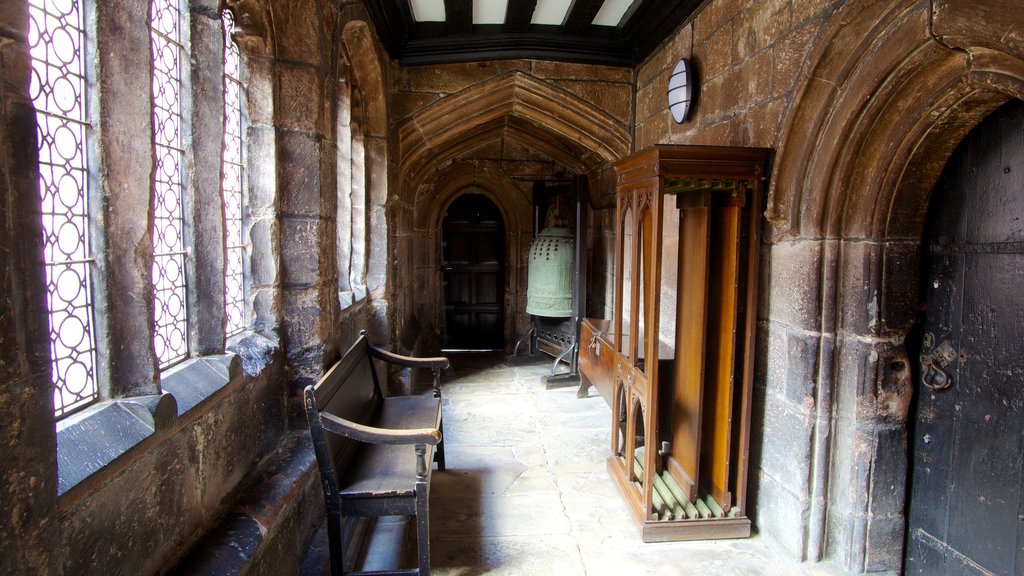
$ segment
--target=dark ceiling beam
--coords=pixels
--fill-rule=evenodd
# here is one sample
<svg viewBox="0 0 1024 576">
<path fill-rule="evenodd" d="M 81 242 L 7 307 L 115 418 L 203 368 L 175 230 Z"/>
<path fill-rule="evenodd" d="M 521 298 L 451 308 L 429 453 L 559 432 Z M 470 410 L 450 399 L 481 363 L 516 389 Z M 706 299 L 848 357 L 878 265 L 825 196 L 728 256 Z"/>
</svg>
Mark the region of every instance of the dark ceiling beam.
<svg viewBox="0 0 1024 576">
<path fill-rule="evenodd" d="M 529 32 L 514 34 L 507 33 L 496 36 L 427 37 L 410 38 L 399 61 L 402 66 L 431 65 L 458 62 L 516 59 L 532 59 L 626 67 L 634 65 L 623 46 L 614 38 L 576 36 L 567 34 Z"/>
<path fill-rule="evenodd" d="M 535 9 L 537 4 L 537 0 L 509 0 L 506 11 L 505 30 L 512 33 L 519 32 L 524 32 L 529 29 Z"/>
<path fill-rule="evenodd" d="M 473 26 L 472 21 L 472 0 L 444 0 L 448 22 L 414 22 L 408 0 L 364 0 L 364 4 L 389 55 L 404 65 L 425 65 L 520 58 L 596 64 L 619 67 L 630 67 L 639 64 L 691 17 L 708 0 L 635 0 L 620 27 L 590 26 L 594 16 L 600 8 L 601 0 L 575 0 L 562 26 L 544 26 L 530 24 L 537 0 L 509 0 L 505 25 Z M 570 31 L 569 26 L 579 27 L 578 31 Z"/>
<path fill-rule="evenodd" d="M 605 0 L 574 0 L 569 8 L 568 13 L 563 25 L 568 33 L 573 34 L 578 34 L 585 33 L 590 27 L 594 18 Z"/>
<path fill-rule="evenodd" d="M 640 3 L 622 29 L 621 38 L 624 45 L 630 47 L 630 57 L 636 64 L 645 58 L 678 27 L 695 14 L 706 0 L 681 0 L 669 2 L 649 0 Z"/>
<path fill-rule="evenodd" d="M 444 0 L 445 12 L 445 16 L 447 27 L 447 33 L 453 35 L 468 35 L 472 33 L 473 29 L 473 4 L 472 0 Z"/>
<path fill-rule="evenodd" d="M 413 29 L 414 21 L 408 0 L 365 0 L 365 7 L 378 33 L 385 48 L 393 58 L 398 58 L 401 54 L 408 39 L 408 31 Z"/>
</svg>

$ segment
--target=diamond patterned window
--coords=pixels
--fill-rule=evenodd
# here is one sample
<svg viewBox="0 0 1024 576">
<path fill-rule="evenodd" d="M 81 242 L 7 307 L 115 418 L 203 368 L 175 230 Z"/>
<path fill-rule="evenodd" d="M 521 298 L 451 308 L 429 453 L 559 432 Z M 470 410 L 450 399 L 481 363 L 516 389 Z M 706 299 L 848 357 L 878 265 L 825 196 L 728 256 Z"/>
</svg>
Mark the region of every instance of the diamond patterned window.
<svg viewBox="0 0 1024 576">
<path fill-rule="evenodd" d="M 181 99 L 182 95 L 182 71 L 184 50 L 181 38 L 181 9 L 176 0 L 152 0 L 150 11 L 150 32 L 153 60 L 153 76 L 152 80 L 154 148 L 156 156 L 154 202 L 154 260 L 152 272 L 155 300 L 155 349 L 161 367 L 166 367 L 188 357 L 188 322 L 183 217 L 184 213 L 182 127 Z"/>
<path fill-rule="evenodd" d="M 230 12 L 224 11 L 223 16 L 224 48 L 224 139 L 222 157 L 222 190 L 225 220 L 226 256 L 224 275 L 225 279 L 225 302 L 226 332 L 228 336 L 241 332 L 244 328 L 244 285 L 243 194 L 245 179 L 243 137 L 244 129 L 242 111 L 244 93 L 241 82 L 241 59 L 238 47 L 231 38 L 230 33 L 234 23 Z"/>
<path fill-rule="evenodd" d="M 76 0 L 29 0 L 29 39 L 32 62 L 30 94 L 37 113 L 41 206 L 55 415 L 61 417 L 98 399 L 96 379 L 96 356 L 91 278 L 94 260 L 90 245 L 87 164 L 85 140 L 89 126 L 86 121 L 84 64 L 82 56 L 85 39 L 81 6 Z"/>
</svg>

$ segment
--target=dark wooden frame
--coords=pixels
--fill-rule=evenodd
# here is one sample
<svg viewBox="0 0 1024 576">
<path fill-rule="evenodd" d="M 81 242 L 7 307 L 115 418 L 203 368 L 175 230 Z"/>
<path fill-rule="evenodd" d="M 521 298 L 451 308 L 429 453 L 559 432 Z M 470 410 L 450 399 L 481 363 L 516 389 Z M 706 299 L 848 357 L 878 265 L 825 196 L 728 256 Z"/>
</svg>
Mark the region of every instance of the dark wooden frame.
<svg viewBox="0 0 1024 576">
<path fill-rule="evenodd" d="M 416 516 L 419 567 L 373 574 L 429 575 L 429 517 L 428 513 L 431 461 L 436 459 L 438 470 L 445 470 L 441 412 L 440 371 L 450 366 L 447 357 L 416 358 L 395 354 L 372 345 L 364 333 L 315 385 L 308 386 L 304 392 L 304 403 L 325 497 L 331 568 L 332 576 L 344 575 L 342 517 Z M 384 397 L 374 365 L 374 359 L 409 368 L 430 368 L 433 374 L 433 392 L 427 395 Z"/>
</svg>

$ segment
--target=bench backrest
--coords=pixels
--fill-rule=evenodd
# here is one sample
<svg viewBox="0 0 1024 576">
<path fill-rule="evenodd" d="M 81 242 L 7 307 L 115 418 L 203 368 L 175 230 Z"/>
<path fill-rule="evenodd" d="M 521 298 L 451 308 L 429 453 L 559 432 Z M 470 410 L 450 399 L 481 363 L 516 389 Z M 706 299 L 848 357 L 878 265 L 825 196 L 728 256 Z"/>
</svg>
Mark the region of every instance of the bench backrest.
<svg viewBox="0 0 1024 576">
<path fill-rule="evenodd" d="M 337 362 L 327 371 L 313 389 L 318 410 L 361 424 L 370 424 L 382 403 L 382 396 L 367 337 L 363 333 Z M 336 489 L 338 475 L 345 467 L 358 446 L 357 442 L 321 429 L 311 424 L 311 434 L 325 434 L 330 467 Z M 321 463 L 321 473 L 326 472 Z"/>
</svg>

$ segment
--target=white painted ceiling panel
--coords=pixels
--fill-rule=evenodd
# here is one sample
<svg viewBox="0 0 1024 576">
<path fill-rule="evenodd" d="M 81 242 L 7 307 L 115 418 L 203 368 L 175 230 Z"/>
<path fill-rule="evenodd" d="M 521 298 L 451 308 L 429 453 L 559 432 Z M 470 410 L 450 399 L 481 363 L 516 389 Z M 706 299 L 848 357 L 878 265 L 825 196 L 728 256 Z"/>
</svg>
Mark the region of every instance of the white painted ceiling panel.
<svg viewBox="0 0 1024 576">
<path fill-rule="evenodd" d="M 569 8 L 572 4 L 572 0 L 538 0 L 531 22 L 532 24 L 551 25 L 562 25 L 564 21 Z"/>
<path fill-rule="evenodd" d="M 473 24 L 503 24 L 505 21 L 506 12 L 508 0 L 473 0 Z"/>
<path fill-rule="evenodd" d="M 606 0 L 603 4 L 591 24 L 603 26 L 616 26 L 620 25 L 622 18 L 626 12 L 634 2 L 636 0 Z"/>
<path fill-rule="evenodd" d="M 410 4 L 415 22 L 445 22 L 446 16 L 443 0 L 410 0 Z"/>
</svg>

